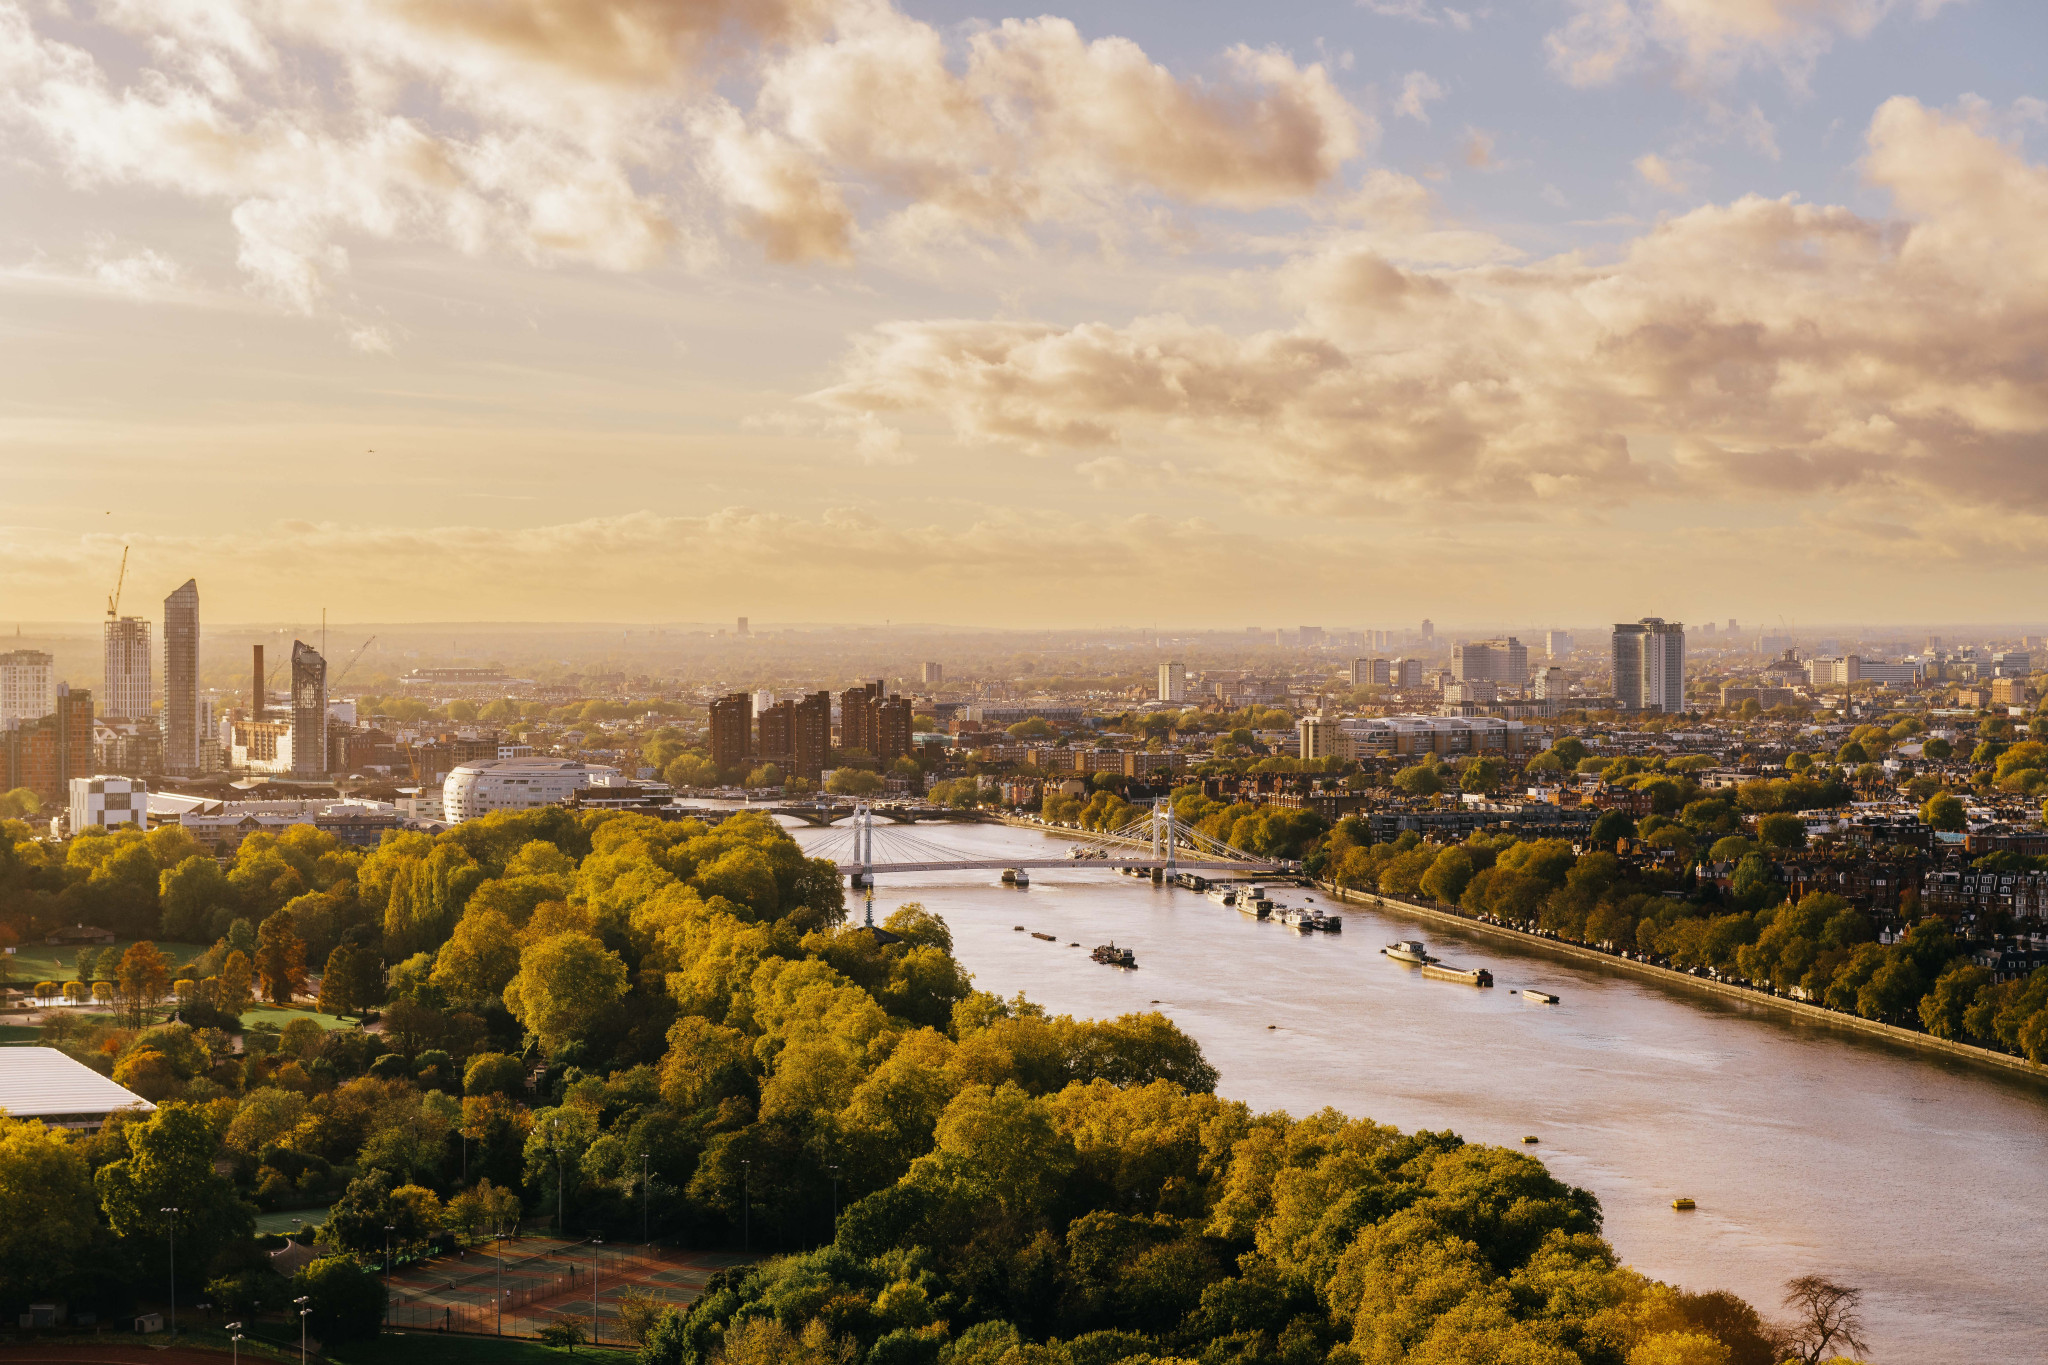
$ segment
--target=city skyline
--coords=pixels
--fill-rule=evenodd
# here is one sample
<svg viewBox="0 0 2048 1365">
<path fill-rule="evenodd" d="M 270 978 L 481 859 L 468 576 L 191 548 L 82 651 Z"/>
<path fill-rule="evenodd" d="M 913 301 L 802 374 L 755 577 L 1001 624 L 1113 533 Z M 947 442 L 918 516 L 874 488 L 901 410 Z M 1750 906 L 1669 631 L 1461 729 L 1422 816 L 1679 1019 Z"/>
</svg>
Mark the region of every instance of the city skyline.
<svg viewBox="0 0 2048 1365">
<path fill-rule="evenodd" d="M 1408 618 L 1482 600 L 1498 618 L 1589 622 L 1783 612 L 1799 620 L 2024 616 L 2024 564 L 2048 545 L 2036 348 L 2048 295 L 2038 240 L 2044 107 L 2024 53 L 2048 47 L 2048 12 L 1993 0 L 1621 0 L 1492 7 L 1386 0 L 1254 14 L 1228 6 L 1102 6 L 1032 19 L 951 3 L 511 4 L 497 27 L 459 6 L 278 7 L 246 0 L 64 12 L 0 1 L 0 261 L 10 514 L 0 532 L 0 591 L 53 621 L 92 617 L 128 544 L 137 583 L 209 582 L 209 619 L 658 621 L 688 616 L 873 620 L 910 601 L 929 619 L 1035 627 L 1093 613 L 1103 582 L 1149 584 L 1147 613 L 1228 625 L 1286 593 L 1291 616 L 1334 619 L 1363 595 Z M 1224 552 L 1228 575 L 1184 567 Z"/>
</svg>

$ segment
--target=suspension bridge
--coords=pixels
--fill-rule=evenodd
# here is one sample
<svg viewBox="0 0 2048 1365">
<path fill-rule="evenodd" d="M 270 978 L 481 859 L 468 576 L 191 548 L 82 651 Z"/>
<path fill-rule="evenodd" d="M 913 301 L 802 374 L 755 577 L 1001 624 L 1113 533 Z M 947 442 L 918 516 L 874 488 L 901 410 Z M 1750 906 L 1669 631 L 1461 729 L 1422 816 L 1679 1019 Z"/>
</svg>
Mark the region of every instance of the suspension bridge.
<svg viewBox="0 0 2048 1365">
<path fill-rule="evenodd" d="M 1266 875 L 1296 871 L 1296 864 L 1252 854 L 1200 832 L 1175 816 L 1170 801 L 1160 798 L 1145 815 L 1110 831 L 1076 831 L 1065 855 L 1021 859 L 1015 855 L 980 857 L 921 838 L 900 828 L 877 829 L 874 810 L 864 803 L 856 804 L 849 823 L 833 827 L 833 835 L 809 847 L 811 857 L 830 857 L 855 888 L 872 886 L 875 876 L 914 872 L 1109 867 L 1161 872 L 1169 879 L 1182 872 L 1219 872 Z"/>
</svg>

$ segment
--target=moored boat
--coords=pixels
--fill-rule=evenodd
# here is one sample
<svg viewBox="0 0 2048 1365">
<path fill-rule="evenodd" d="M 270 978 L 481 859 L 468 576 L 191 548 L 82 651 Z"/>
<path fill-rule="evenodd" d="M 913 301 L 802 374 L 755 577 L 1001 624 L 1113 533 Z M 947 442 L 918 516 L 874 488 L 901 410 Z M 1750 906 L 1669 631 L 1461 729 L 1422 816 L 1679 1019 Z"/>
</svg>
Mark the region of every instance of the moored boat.
<svg viewBox="0 0 2048 1365">
<path fill-rule="evenodd" d="M 1432 961 L 1426 950 L 1425 942 L 1419 940 L 1401 940 L 1389 944 L 1382 950 L 1384 954 L 1396 960 L 1416 965 L 1425 965 Z"/>
<path fill-rule="evenodd" d="M 1093 961 L 1106 965 L 1128 968 L 1136 968 L 1135 954 L 1129 948 L 1119 948 L 1113 943 L 1098 946 L 1091 955 Z"/>
<path fill-rule="evenodd" d="M 1031 936 L 1036 939 L 1049 942 L 1057 942 L 1056 936 L 1040 932 L 1033 932 Z"/>
<path fill-rule="evenodd" d="M 1494 984 L 1490 972 L 1486 969 L 1460 969 L 1432 961 L 1423 965 L 1422 974 L 1428 978 L 1481 987 L 1490 987 Z"/>
<path fill-rule="evenodd" d="M 1559 996 L 1532 989 L 1525 989 L 1520 992 L 1522 997 L 1533 1002 L 1555 1005 L 1559 1003 Z"/>
</svg>

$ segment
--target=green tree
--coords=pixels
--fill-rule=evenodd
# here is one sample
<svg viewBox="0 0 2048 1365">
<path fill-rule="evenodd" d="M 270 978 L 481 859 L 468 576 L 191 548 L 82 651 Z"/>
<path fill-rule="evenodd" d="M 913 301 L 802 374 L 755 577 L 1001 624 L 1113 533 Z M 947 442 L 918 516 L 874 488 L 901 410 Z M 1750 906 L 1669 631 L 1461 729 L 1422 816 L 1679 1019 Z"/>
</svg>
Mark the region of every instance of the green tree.
<svg viewBox="0 0 2048 1365">
<path fill-rule="evenodd" d="M 253 1213 L 238 1197 L 231 1181 L 214 1171 L 213 1158 L 220 1139 L 205 1108 L 176 1101 L 163 1104 L 147 1121 L 127 1124 L 118 1130 L 126 1154 L 99 1169 L 93 1182 L 111 1229 L 119 1237 L 165 1237 L 174 1223 L 181 1243 L 190 1253 L 180 1258 L 181 1275 L 196 1285 L 212 1256 L 233 1240 L 252 1235 Z"/>
<path fill-rule="evenodd" d="M 141 941 L 130 946 L 120 960 L 116 977 L 122 998 L 126 1003 L 132 1026 L 140 1026 L 146 1011 L 160 1003 L 168 990 L 171 982 L 169 959 L 150 941 Z"/>
<path fill-rule="evenodd" d="M 1419 887 L 1424 894 L 1435 900 L 1455 904 L 1474 875 L 1475 869 L 1470 853 L 1461 847 L 1452 846 L 1438 854 L 1420 880 Z"/>
<path fill-rule="evenodd" d="M 1805 822 L 1796 816 L 1781 813 L 1763 816 L 1757 824 L 1758 836 L 1765 847 L 1776 850 L 1794 850 L 1805 846 L 1806 840 Z"/>
<path fill-rule="evenodd" d="M 63 1129 L 46 1127 L 42 1122 L 10 1119 L 0 1112 L 0 1210 L 0 1281 L 30 1295 L 49 1292 L 66 1281 L 92 1242 L 97 1224 L 97 1206 L 87 1160 Z"/>
<path fill-rule="evenodd" d="M 307 1298 L 306 1329 L 323 1343 L 362 1340 L 378 1335 L 388 1302 L 388 1292 L 379 1277 L 350 1256 L 340 1255 L 317 1259 L 305 1267 L 293 1281 L 294 1296 Z"/>
<path fill-rule="evenodd" d="M 1433 796 L 1443 791 L 1446 783 L 1438 765 L 1433 762 L 1425 762 L 1401 769 L 1393 778 L 1393 784 L 1396 789 L 1410 796 Z"/>
<path fill-rule="evenodd" d="M 663 769 L 663 780 L 678 788 L 700 788 L 717 786 L 719 777 L 717 770 L 710 760 L 698 754 L 685 753 L 670 761 Z"/>
<path fill-rule="evenodd" d="M 884 786 L 884 780 L 878 773 L 842 766 L 833 771 L 826 784 L 826 790 L 832 794 L 858 796 L 871 795 L 882 790 Z"/>
<path fill-rule="evenodd" d="M 1502 767 L 1498 760 L 1482 757 L 1469 760 L 1462 770 L 1459 784 L 1462 791 L 1477 793 L 1490 792 L 1499 786 L 1502 776 Z"/>
<path fill-rule="evenodd" d="M 1953 755 L 1953 747 L 1950 741 L 1936 736 L 1924 742 L 1922 748 L 1923 756 L 1935 762 L 1945 761 Z"/>
<path fill-rule="evenodd" d="M 519 934 L 511 921 L 499 911 L 487 908 L 467 911 L 456 925 L 454 935 L 437 950 L 431 981 L 453 1001 L 486 1002 L 495 999 L 520 968 Z"/>
<path fill-rule="evenodd" d="M 265 997 L 275 1004 L 288 1004 L 306 989 L 308 978 L 305 962 L 305 945 L 296 933 L 291 913 L 280 908 L 264 919 L 258 933 L 258 943 L 253 965 Z"/>
<path fill-rule="evenodd" d="M 1920 813 L 1923 823 L 1932 829 L 1952 832 L 1964 828 L 1966 817 L 1962 801 L 1951 795 L 1943 793 L 1930 797 L 1923 805 Z"/>
<path fill-rule="evenodd" d="M 382 994 L 382 964 L 372 951 L 342 943 L 330 953 L 323 969 L 318 999 L 318 1010 L 338 1017 L 361 1012 L 380 1001 Z"/>
<path fill-rule="evenodd" d="M 551 1053 L 582 1033 L 605 1006 L 627 993 L 627 974 L 623 962 L 592 935 L 572 930 L 547 937 L 527 947 L 521 955 L 519 971 L 502 991 L 507 1010 L 533 1033 Z"/>
<path fill-rule="evenodd" d="M 1625 811 L 1617 809 L 1604 812 L 1595 822 L 1589 836 L 1592 846 L 1611 849 L 1620 839 L 1636 837 L 1637 827 L 1635 819 Z"/>
<path fill-rule="evenodd" d="M 172 941 L 204 941 L 211 932 L 215 918 L 223 909 L 234 904 L 234 891 L 213 857 L 195 854 L 159 874 L 159 893 L 162 932 Z"/>
<path fill-rule="evenodd" d="M 1982 990 L 1992 983 L 1992 973 L 1963 959 L 1954 963 L 1936 979 L 1934 986 L 1919 1002 L 1918 1013 L 1924 1028 L 1936 1037 L 1956 1041 L 1968 1041 L 1971 1035 L 1967 1023 L 1968 1013 Z"/>
</svg>

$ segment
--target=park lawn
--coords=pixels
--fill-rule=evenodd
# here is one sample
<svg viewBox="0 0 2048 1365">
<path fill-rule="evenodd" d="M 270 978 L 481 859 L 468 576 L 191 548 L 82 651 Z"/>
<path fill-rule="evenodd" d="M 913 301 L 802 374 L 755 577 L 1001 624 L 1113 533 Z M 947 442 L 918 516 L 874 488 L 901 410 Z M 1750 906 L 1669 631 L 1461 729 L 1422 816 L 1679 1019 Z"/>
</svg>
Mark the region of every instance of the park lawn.
<svg viewBox="0 0 2048 1365">
<path fill-rule="evenodd" d="M 287 1006 L 261 1004 L 242 1013 L 240 1017 L 245 1028 L 255 1024 L 266 1024 L 282 1028 L 285 1024 L 297 1019 L 309 1019 L 328 1031 L 356 1028 L 359 1024 L 330 1014 L 321 1013 L 311 1004 L 295 1004 Z"/>
<path fill-rule="evenodd" d="M 32 985 L 42 980 L 68 981 L 77 979 L 76 969 L 78 948 L 72 947 L 55 947 L 39 943 L 22 943 L 9 961 L 14 985 Z M 176 967 L 190 962 L 206 951 L 208 945 L 155 940 L 156 946 Z M 138 940 L 117 940 L 110 947 L 117 956 Z"/>
<path fill-rule="evenodd" d="M 568 1365 L 577 1358 L 616 1362 L 632 1353 L 623 1348 L 580 1346 L 573 1353 L 542 1346 L 536 1341 L 520 1338 L 410 1331 L 388 1332 L 367 1341 L 335 1344 L 323 1351 L 331 1365 Z"/>
<path fill-rule="evenodd" d="M 39 1041 L 41 1033 L 40 1026 L 12 1024 L 0 1025 L 0 1046 L 13 1045 L 33 1044 Z"/>
<path fill-rule="evenodd" d="M 309 1208 L 297 1208 L 259 1214 L 254 1221 L 256 1232 L 288 1235 L 295 1231 L 295 1220 L 307 1226 L 317 1225 L 325 1220 L 330 1206 L 318 1206 Z"/>
</svg>

